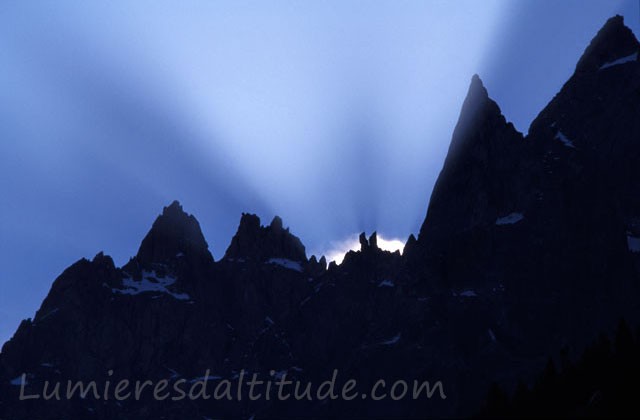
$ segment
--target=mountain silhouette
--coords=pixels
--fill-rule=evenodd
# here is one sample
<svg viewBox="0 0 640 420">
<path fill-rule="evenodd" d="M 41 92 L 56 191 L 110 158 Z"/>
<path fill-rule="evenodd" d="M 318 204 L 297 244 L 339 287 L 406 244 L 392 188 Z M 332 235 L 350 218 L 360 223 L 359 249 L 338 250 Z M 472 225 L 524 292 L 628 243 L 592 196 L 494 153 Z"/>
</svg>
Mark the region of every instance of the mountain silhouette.
<svg viewBox="0 0 640 420">
<path fill-rule="evenodd" d="M 137 255 L 120 268 L 105 254 L 78 261 L 59 275 L 35 316 L 22 322 L 0 353 L 0 418 L 169 418 L 353 417 L 406 418 L 465 416 L 478 412 L 491 383 L 514 390 L 518 381 L 532 382 L 561 347 L 582 351 L 600 331 L 612 331 L 622 317 L 632 324 L 640 322 L 640 79 L 639 43 L 619 15 L 608 20 L 586 49 L 570 79 L 533 122 L 526 136 L 507 121 L 477 75 L 473 77 L 418 236 L 411 235 L 402 254 L 380 250 L 375 233 L 360 236 L 361 250 L 348 252 L 340 266 L 306 255 L 305 247 L 278 216 L 266 227 L 256 215 L 244 214 L 223 258 L 215 262 L 196 219 L 175 202 L 165 208 L 142 241 Z M 339 382 L 354 378 L 364 392 L 382 378 L 390 384 L 399 379 L 441 381 L 447 398 L 324 400 L 154 400 L 149 392 L 137 400 L 83 398 L 19 401 L 19 392 L 40 393 L 44 382 L 143 380 L 194 383 L 209 369 L 211 381 L 237 380 L 244 371 L 266 380 L 278 377 L 317 383 L 330 378 L 335 368 L 340 374 Z"/>
</svg>

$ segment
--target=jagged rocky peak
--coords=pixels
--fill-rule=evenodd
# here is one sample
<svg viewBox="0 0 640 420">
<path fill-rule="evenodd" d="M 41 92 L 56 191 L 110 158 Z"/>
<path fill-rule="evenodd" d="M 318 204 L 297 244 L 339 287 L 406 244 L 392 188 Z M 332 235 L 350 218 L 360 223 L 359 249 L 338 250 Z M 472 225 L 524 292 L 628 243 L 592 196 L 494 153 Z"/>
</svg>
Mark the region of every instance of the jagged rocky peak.
<svg viewBox="0 0 640 420">
<path fill-rule="evenodd" d="M 370 248 L 376 249 L 378 248 L 377 243 L 377 232 L 373 232 L 369 239 L 369 244 Z"/>
<path fill-rule="evenodd" d="M 307 272 L 313 276 L 318 276 L 325 272 L 327 268 L 326 258 L 323 256 L 318 260 L 316 256 L 312 255 L 308 262 L 308 264 L 306 268 Z"/>
<path fill-rule="evenodd" d="M 273 258 L 285 258 L 293 261 L 306 262 L 307 260 L 305 248 L 300 239 L 291 233 L 288 228 L 284 228 L 283 221 L 279 216 L 275 216 L 269 226 L 262 226 L 259 217 L 254 214 L 243 213 L 241 218 L 239 227 L 230 244 L 225 254 L 224 259 L 228 260 L 239 259 L 248 259 L 261 261 Z"/>
<path fill-rule="evenodd" d="M 273 219 L 270 225 L 270 227 L 273 231 L 278 232 L 283 230 L 283 222 L 281 218 L 280 217 L 276 215 Z"/>
<path fill-rule="evenodd" d="M 639 56 L 640 44 L 621 16 L 614 16 L 607 21 L 587 47 L 576 67 L 576 71 L 553 99 L 531 123 L 528 138 L 534 143 L 545 143 L 551 147 L 566 152 L 578 151 L 589 154 L 595 152 L 594 158 L 615 170 L 627 171 L 626 179 L 635 179 L 621 163 L 635 155 L 638 125 L 634 123 L 637 119 L 637 90 L 640 83 L 640 65 Z M 615 164 L 614 159 L 623 159 Z"/>
<path fill-rule="evenodd" d="M 369 245 L 367 238 L 364 232 L 362 232 L 359 236 L 359 241 L 361 249 L 361 251 L 363 251 L 367 249 Z"/>
<path fill-rule="evenodd" d="M 488 99 L 488 93 L 479 75 L 478 74 L 474 74 L 471 79 L 471 82 L 468 90 L 467 97 L 471 94 L 475 95 L 479 95 L 483 98 Z"/>
<path fill-rule="evenodd" d="M 408 245 L 409 247 L 414 245 L 416 241 L 416 237 L 412 234 L 410 234 L 405 244 L 405 249 Z"/>
<path fill-rule="evenodd" d="M 464 230 L 494 217 L 497 210 L 492 207 L 508 193 L 505 189 L 505 181 L 512 177 L 522 157 L 523 136 L 506 120 L 497 104 L 492 100 L 478 75 L 474 75 L 460 113 L 459 119 L 456 125 L 445 162 L 434 188 L 429 205 L 426 219 L 420 231 L 419 241 L 423 240 L 428 229 L 434 234 L 438 231 L 445 235 Z"/>
<path fill-rule="evenodd" d="M 156 219 L 147 235 L 143 239 L 136 258 L 138 262 L 143 264 L 156 263 L 163 263 L 178 258 L 200 258 L 213 259 L 208 249 L 208 245 L 203 235 L 199 224 L 194 216 L 186 213 L 178 201 L 175 201 L 163 209 L 163 213 Z"/>
<path fill-rule="evenodd" d="M 378 250 L 377 239 L 377 232 L 373 232 L 367 240 L 366 234 L 363 231 L 359 236 L 360 248 L 360 252 L 365 252 L 371 250 Z"/>
<path fill-rule="evenodd" d="M 326 269 L 327 265 L 327 261 L 325 256 L 324 255 L 320 258 L 319 262 L 323 269 Z"/>
<path fill-rule="evenodd" d="M 106 255 L 101 251 L 93 258 L 92 263 L 98 266 L 101 266 L 111 268 L 115 268 L 115 265 L 113 260 L 111 256 L 107 255 Z"/>
<path fill-rule="evenodd" d="M 413 250 L 417 242 L 417 241 L 416 237 L 412 234 L 410 234 L 410 235 L 405 243 L 405 244 L 402 255 L 405 256 L 408 254 L 410 254 Z"/>
<path fill-rule="evenodd" d="M 318 261 L 318 258 L 314 255 L 312 255 L 312 256 L 309 260 L 310 265 L 317 265 L 320 267 L 324 270 L 326 269 L 327 265 L 326 257 L 322 256 Z"/>
<path fill-rule="evenodd" d="M 496 143 L 500 141 L 502 136 L 496 136 L 495 130 L 505 130 L 515 134 L 517 132 L 511 123 L 507 122 L 498 105 L 489 96 L 488 92 L 479 76 L 476 73 L 472 78 L 467 95 L 463 103 L 459 118 L 455 128 L 450 146 L 446 164 L 456 158 L 463 148 L 468 144 L 479 146 L 484 146 L 488 143 Z"/>
<path fill-rule="evenodd" d="M 622 60 L 637 61 L 640 45 L 633 33 L 628 27 L 624 25 L 624 17 L 617 15 L 608 20 L 593 39 L 580 59 L 576 67 L 576 73 L 595 71 L 622 61 Z"/>
</svg>

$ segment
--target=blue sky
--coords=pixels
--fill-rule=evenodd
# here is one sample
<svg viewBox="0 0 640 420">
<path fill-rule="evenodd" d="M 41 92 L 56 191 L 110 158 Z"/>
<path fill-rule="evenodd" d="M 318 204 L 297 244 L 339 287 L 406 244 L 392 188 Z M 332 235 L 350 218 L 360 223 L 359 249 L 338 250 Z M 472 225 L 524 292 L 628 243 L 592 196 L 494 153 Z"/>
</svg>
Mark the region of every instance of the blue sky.
<svg viewBox="0 0 640 420">
<path fill-rule="evenodd" d="M 208 2 L 1 2 L 0 16 L 0 342 L 10 337 L 22 318 L 32 317 L 56 276 L 77 259 L 105 251 L 120 265 L 136 252 L 139 243 L 162 207 L 176 198 L 198 218 L 216 260 L 222 257 L 243 211 L 257 213 L 266 224 L 277 213 L 307 247 L 308 254 L 332 253 L 350 243 L 358 232 L 378 230 L 385 238 L 402 240 L 417 231 L 425 215 L 430 192 L 440 169 L 472 74 L 479 73 L 492 96 L 519 130 L 526 132 L 529 123 L 568 78 L 587 44 L 608 17 L 620 12 L 637 35 L 640 18 L 637 1 L 541 0 L 440 1 Z"/>
</svg>

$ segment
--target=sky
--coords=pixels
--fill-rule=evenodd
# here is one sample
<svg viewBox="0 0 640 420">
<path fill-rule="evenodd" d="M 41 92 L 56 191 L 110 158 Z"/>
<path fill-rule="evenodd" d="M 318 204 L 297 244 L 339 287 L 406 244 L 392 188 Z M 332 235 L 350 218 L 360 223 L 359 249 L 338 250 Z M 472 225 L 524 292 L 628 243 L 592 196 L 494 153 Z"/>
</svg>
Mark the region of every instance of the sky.
<svg viewBox="0 0 640 420">
<path fill-rule="evenodd" d="M 636 34 L 640 33 L 640 13 L 637 0 L 473 0 L 375 1 L 338 0 L 311 2 L 283 1 L 0 2 L 0 343 L 11 337 L 21 319 L 33 316 L 55 279 L 69 264 L 104 251 L 120 266 L 136 253 L 140 242 L 163 207 L 175 199 L 198 218 L 215 259 L 222 258 L 243 212 L 256 213 L 266 225 L 277 213 L 303 242 L 308 253 L 339 259 L 345 250 L 356 245 L 358 233 L 377 231 L 389 248 L 398 248 L 421 224 L 472 74 L 478 73 L 507 118 L 525 133 L 531 121 L 570 76 L 580 55 L 606 19 L 619 12 Z"/>
</svg>

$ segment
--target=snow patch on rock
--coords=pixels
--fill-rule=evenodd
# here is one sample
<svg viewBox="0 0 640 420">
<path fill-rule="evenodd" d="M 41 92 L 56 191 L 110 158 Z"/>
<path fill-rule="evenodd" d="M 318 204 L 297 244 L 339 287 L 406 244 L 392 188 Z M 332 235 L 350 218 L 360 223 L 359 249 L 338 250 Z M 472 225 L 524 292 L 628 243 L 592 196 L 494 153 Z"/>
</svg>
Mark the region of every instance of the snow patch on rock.
<svg viewBox="0 0 640 420">
<path fill-rule="evenodd" d="M 395 287 L 395 285 L 393 281 L 391 280 L 382 280 L 378 285 L 378 287 Z"/>
<path fill-rule="evenodd" d="M 296 271 L 301 272 L 303 271 L 301 264 L 298 262 L 287 259 L 281 258 L 272 258 L 267 261 L 268 264 L 273 264 L 278 265 L 287 269 Z"/>
<path fill-rule="evenodd" d="M 144 293 L 160 293 L 167 294 L 178 300 L 189 300 L 190 296 L 185 293 L 179 293 L 169 290 L 169 287 L 173 285 L 177 280 L 176 278 L 168 275 L 160 276 L 154 271 L 142 271 L 142 280 L 135 280 L 126 273 L 122 280 L 123 285 L 122 289 L 113 288 L 112 290 L 114 293 L 130 295 L 138 295 Z"/>
<path fill-rule="evenodd" d="M 608 62 L 602 65 L 599 70 L 601 70 L 606 69 L 611 67 L 628 63 L 637 61 L 638 59 L 638 52 L 634 53 L 620 58 L 610 62 Z"/>
<path fill-rule="evenodd" d="M 515 212 L 513 212 L 508 215 L 503 217 L 498 217 L 495 223 L 497 225 L 511 225 L 519 222 L 524 219 L 524 215 L 521 213 Z"/>
</svg>

